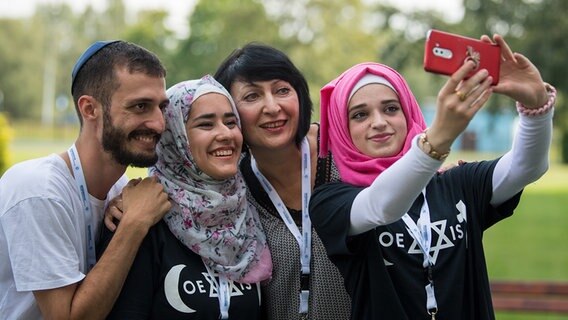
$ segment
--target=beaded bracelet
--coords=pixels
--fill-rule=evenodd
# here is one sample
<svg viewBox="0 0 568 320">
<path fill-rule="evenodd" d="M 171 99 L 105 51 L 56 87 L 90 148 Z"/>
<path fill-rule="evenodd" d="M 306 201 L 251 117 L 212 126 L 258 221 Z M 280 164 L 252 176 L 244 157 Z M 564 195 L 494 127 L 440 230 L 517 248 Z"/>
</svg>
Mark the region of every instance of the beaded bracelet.
<svg viewBox="0 0 568 320">
<path fill-rule="evenodd" d="M 545 86 L 549 97 L 547 102 L 542 106 L 536 109 L 528 108 L 521 103 L 517 101 L 516 106 L 518 113 L 525 116 L 532 117 L 544 114 L 550 111 L 554 106 L 556 98 L 556 89 L 551 85 L 545 82 Z"/>
</svg>

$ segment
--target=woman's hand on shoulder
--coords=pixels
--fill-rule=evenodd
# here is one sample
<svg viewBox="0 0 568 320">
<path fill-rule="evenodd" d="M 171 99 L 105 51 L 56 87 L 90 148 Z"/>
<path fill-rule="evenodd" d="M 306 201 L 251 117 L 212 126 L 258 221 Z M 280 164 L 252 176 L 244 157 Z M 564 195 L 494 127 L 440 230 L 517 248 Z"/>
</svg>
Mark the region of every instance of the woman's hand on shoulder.
<svg viewBox="0 0 568 320">
<path fill-rule="evenodd" d="M 122 218 L 123 213 L 122 202 L 122 193 L 111 200 L 108 204 L 104 213 L 104 218 L 103 220 L 105 225 L 109 230 L 113 232 L 116 230 L 118 223 Z"/>
<path fill-rule="evenodd" d="M 123 216 L 123 209 L 122 192 L 119 195 L 110 200 L 105 210 L 103 220 L 105 225 L 110 231 L 114 232 Z M 127 184 L 127 186 L 135 186 L 139 184 L 142 179 L 140 177 L 135 179 L 131 179 Z"/>
<path fill-rule="evenodd" d="M 311 151 L 316 154 L 317 154 L 318 146 L 318 133 L 320 129 L 320 128 L 319 124 L 315 123 L 311 123 L 310 126 L 307 136 Z"/>
<path fill-rule="evenodd" d="M 499 82 L 493 89 L 494 92 L 506 95 L 515 100 L 521 103 L 528 108 L 539 108 L 547 102 L 548 96 L 546 88 L 540 73 L 534 64 L 527 58 L 523 55 L 512 51 L 502 36 L 495 34 L 492 39 L 486 35 L 482 36 L 481 40 L 485 42 L 498 44 L 501 49 L 501 54 L 500 77 Z"/>
</svg>

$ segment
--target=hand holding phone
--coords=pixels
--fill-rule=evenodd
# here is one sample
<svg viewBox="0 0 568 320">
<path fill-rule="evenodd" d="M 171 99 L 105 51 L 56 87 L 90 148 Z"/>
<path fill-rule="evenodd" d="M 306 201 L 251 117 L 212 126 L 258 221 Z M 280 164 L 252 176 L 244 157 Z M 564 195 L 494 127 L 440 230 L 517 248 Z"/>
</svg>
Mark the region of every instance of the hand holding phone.
<svg viewBox="0 0 568 320">
<path fill-rule="evenodd" d="M 501 57 L 501 51 L 498 45 L 463 36 L 432 29 L 428 31 L 425 45 L 424 62 L 424 69 L 429 72 L 447 75 L 451 75 L 468 60 L 476 62 L 476 68 L 465 77 L 468 78 L 481 69 L 487 69 L 491 77 L 493 78 L 492 85 L 496 85 L 499 80 L 499 76 Z"/>
</svg>

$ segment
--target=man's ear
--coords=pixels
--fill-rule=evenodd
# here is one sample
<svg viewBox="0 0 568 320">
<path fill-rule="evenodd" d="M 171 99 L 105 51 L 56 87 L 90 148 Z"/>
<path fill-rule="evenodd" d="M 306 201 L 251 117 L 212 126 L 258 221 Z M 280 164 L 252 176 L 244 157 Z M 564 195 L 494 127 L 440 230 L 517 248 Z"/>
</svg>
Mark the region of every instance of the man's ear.
<svg viewBox="0 0 568 320">
<path fill-rule="evenodd" d="M 87 95 L 82 95 L 78 100 L 78 107 L 82 117 L 84 121 L 96 120 L 100 116 L 101 112 L 101 106 L 95 98 L 91 96 Z"/>
</svg>

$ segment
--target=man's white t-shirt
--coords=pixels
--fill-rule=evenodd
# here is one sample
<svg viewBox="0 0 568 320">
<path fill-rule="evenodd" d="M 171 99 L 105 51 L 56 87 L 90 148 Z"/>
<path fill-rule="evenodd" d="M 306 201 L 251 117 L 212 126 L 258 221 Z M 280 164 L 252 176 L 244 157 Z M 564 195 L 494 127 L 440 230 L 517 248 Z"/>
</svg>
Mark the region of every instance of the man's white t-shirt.
<svg viewBox="0 0 568 320">
<path fill-rule="evenodd" d="M 22 162 L 9 169 L 0 179 L 0 319 L 42 319 L 32 291 L 57 288 L 79 282 L 85 277 L 87 263 L 86 220 L 76 183 L 64 160 L 55 154 L 46 157 Z M 90 197 L 93 214 L 91 223 L 94 227 L 94 236 L 98 237 L 106 202 Z M 119 194 L 128 180 L 124 175 L 111 189 L 107 196 L 107 201 Z"/>
</svg>

